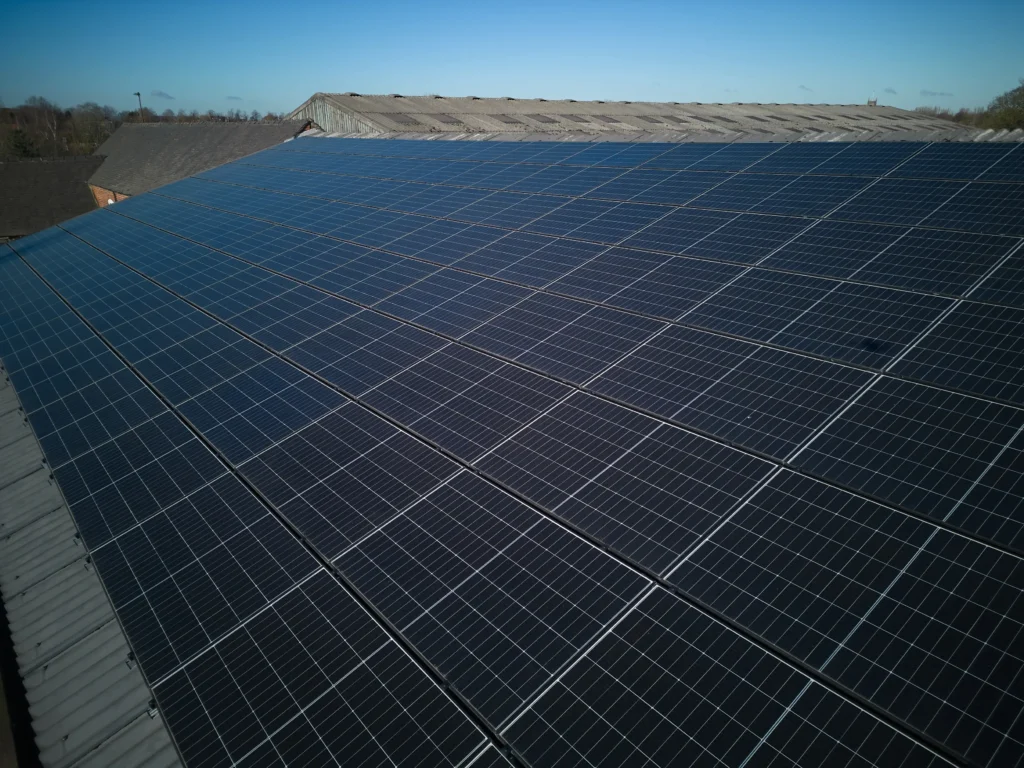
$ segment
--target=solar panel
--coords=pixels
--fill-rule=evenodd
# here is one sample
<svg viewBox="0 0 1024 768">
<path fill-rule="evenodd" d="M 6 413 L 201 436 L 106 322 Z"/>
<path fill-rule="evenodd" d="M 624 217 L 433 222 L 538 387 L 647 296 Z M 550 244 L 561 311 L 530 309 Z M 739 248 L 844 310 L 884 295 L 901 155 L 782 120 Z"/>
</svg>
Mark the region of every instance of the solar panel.
<svg viewBox="0 0 1024 768">
<path fill-rule="evenodd" d="M 1024 542 L 1020 285 L 1021 227 L 1015 144 L 570 144 L 316 139 L 299 139 L 0 247 L 0 354 L 185 764 L 431 763 L 452 765 L 801 764 L 1019 765 L 1024 743 L 1019 653 Z"/>
</svg>

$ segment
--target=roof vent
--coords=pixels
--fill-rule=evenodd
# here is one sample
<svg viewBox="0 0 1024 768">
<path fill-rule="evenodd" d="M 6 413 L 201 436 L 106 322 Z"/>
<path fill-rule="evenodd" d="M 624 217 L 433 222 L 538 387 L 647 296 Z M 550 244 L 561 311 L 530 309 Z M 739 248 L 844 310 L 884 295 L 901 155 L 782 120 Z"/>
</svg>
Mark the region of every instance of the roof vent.
<svg viewBox="0 0 1024 768">
<path fill-rule="evenodd" d="M 597 100 L 596 103 L 600 104 L 604 104 L 606 102 L 602 100 Z"/>
<path fill-rule="evenodd" d="M 392 94 L 388 94 L 388 97 L 393 98 L 404 98 L 401 94 L 393 93 Z"/>
<path fill-rule="evenodd" d="M 361 94 L 354 92 L 348 92 L 341 95 L 345 95 L 343 96 L 357 97 L 361 96 Z"/>
<path fill-rule="evenodd" d="M 577 100 L 573 99 L 568 99 L 567 102 L 572 103 L 577 103 Z"/>
<path fill-rule="evenodd" d="M 436 99 L 443 99 L 444 97 L 440 95 L 435 94 L 431 94 L 431 98 Z"/>
<path fill-rule="evenodd" d="M 467 98 L 471 100 L 480 100 L 480 97 L 474 96 L 468 96 Z"/>
<path fill-rule="evenodd" d="M 512 97 L 502 97 L 501 96 L 502 100 L 510 101 L 514 101 L 516 99 Z"/>
<path fill-rule="evenodd" d="M 541 102 L 545 102 L 548 100 L 544 98 L 538 98 L 537 101 Z"/>
<path fill-rule="evenodd" d="M 627 104 L 632 104 L 632 102 L 630 101 L 624 101 L 620 103 Z"/>
</svg>

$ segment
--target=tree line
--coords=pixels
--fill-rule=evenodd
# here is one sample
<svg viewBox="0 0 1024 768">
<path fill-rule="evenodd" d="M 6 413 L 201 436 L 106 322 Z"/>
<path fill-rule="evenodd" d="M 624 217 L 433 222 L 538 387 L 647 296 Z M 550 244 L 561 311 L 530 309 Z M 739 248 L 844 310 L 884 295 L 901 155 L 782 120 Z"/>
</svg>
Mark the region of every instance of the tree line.
<svg viewBox="0 0 1024 768">
<path fill-rule="evenodd" d="M 941 107 L 918 107 L 915 111 L 935 117 L 949 120 L 966 126 L 984 129 L 1004 130 L 1024 129 L 1024 78 L 1021 78 L 1019 86 L 994 98 L 987 107 L 970 109 L 962 108 L 956 111 Z"/>
<path fill-rule="evenodd" d="M 285 117 L 271 112 L 263 114 L 255 110 L 247 113 L 235 108 L 224 113 L 211 110 L 205 112 L 167 109 L 159 114 L 145 106 L 140 110 L 117 110 L 109 105 L 101 106 L 94 102 L 86 102 L 70 108 L 64 108 L 45 98 L 33 96 L 17 107 L 6 107 L 0 102 L 0 159 L 61 157 L 91 154 L 98 147 L 123 123 L 142 122 L 184 123 L 207 122 L 275 122 Z"/>
</svg>

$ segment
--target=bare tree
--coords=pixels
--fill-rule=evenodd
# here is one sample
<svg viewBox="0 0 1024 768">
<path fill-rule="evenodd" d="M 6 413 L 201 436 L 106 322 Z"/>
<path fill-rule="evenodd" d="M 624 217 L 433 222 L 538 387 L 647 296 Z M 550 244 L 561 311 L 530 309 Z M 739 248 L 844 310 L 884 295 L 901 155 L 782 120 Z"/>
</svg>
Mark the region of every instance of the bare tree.
<svg viewBox="0 0 1024 768">
<path fill-rule="evenodd" d="M 58 138 L 58 123 L 60 110 L 57 105 L 42 97 L 32 96 L 27 99 L 24 106 L 29 107 L 34 114 L 35 120 L 42 130 L 42 132 L 50 146 L 53 154 L 57 154 L 59 145 Z"/>
</svg>

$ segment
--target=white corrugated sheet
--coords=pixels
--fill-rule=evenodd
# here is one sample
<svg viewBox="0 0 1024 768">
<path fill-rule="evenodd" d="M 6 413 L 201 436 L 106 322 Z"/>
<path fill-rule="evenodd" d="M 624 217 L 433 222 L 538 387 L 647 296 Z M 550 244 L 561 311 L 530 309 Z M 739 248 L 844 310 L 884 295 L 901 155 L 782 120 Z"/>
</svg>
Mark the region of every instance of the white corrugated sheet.
<svg viewBox="0 0 1024 768">
<path fill-rule="evenodd" d="M 0 379 L 0 589 L 43 767 L 55 768 L 146 765 L 161 768 L 180 765 L 179 757 L 158 714 L 150 709 L 151 693 L 136 665 L 130 662 L 129 648 L 106 595 L 88 557 L 12 386 L 4 377 Z"/>
</svg>

